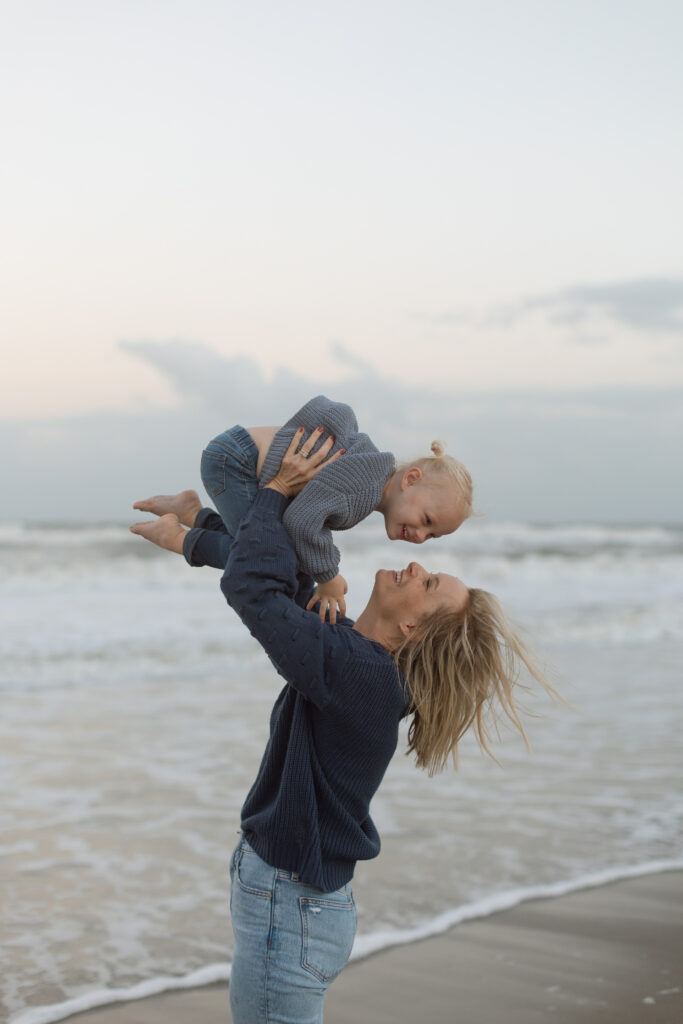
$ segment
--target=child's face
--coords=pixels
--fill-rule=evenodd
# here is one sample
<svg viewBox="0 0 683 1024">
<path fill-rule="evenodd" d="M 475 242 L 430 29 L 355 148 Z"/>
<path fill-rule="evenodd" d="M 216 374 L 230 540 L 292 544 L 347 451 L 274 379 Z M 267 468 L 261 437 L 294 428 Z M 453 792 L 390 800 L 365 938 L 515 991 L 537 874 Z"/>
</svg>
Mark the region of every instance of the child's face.
<svg viewBox="0 0 683 1024">
<path fill-rule="evenodd" d="M 417 467 L 412 467 L 390 481 L 390 487 L 384 512 L 386 533 L 390 540 L 403 540 L 419 544 L 433 537 L 439 537 L 454 532 L 467 517 L 467 510 L 455 484 L 449 480 L 437 483 Z"/>
</svg>

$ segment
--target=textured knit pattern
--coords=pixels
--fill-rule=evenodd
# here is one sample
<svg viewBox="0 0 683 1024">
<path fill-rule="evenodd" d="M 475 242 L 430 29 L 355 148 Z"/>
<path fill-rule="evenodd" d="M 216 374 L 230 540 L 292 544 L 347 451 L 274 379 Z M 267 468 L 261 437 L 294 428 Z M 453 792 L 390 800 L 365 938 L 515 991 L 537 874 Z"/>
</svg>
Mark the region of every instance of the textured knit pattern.
<svg viewBox="0 0 683 1024">
<path fill-rule="evenodd" d="M 242 829 L 259 856 L 274 867 L 298 873 L 302 880 L 327 892 L 339 888 L 352 878 L 356 860 L 377 857 L 381 841 L 369 814 L 370 802 L 381 781 L 397 745 L 399 719 L 408 711 L 405 690 L 388 651 L 354 630 L 352 621 L 344 617 L 334 627 L 297 604 L 297 557 L 282 522 L 287 500 L 274 489 L 260 490 L 234 541 L 221 585 L 228 602 L 266 651 L 277 670 L 287 683 L 275 702 L 270 718 L 270 734 L 259 772 L 242 808 Z"/>
<path fill-rule="evenodd" d="M 359 432 L 355 414 L 349 405 L 333 402 L 324 396 L 317 396 L 296 413 L 275 435 L 259 478 L 261 486 L 267 483 L 276 473 L 297 429 L 302 425 L 308 433 L 321 425 L 325 428 L 324 438 L 332 434 L 336 437 L 331 453 L 344 448 L 347 452 L 332 464 L 323 468 L 290 504 L 285 513 L 284 523 L 294 543 L 302 570 L 319 582 L 330 580 L 339 573 L 340 554 L 333 542 L 331 531 L 349 529 L 368 516 L 379 504 L 384 486 L 395 469 L 395 459 L 391 453 L 379 451 L 366 434 Z"/>
</svg>

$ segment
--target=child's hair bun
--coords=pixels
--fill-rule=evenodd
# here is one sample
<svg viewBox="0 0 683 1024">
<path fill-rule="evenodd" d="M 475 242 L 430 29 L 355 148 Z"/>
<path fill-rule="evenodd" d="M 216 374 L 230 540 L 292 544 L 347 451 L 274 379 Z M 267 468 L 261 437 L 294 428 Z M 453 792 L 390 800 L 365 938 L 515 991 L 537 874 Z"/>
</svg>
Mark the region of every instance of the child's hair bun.
<svg viewBox="0 0 683 1024">
<path fill-rule="evenodd" d="M 445 451 L 444 445 L 439 440 L 434 440 L 431 444 L 431 451 L 433 452 L 434 456 L 438 458 L 443 456 Z"/>
</svg>

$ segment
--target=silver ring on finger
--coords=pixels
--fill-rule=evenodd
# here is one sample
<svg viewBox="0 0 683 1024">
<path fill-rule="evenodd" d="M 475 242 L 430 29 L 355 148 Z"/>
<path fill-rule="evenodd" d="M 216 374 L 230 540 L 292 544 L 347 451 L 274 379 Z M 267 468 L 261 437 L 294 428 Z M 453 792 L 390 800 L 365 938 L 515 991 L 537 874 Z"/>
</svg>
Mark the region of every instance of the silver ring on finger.
<svg viewBox="0 0 683 1024">
<path fill-rule="evenodd" d="M 310 455 L 310 451 L 307 451 L 301 450 L 299 454 L 304 458 L 307 459 Z"/>
</svg>

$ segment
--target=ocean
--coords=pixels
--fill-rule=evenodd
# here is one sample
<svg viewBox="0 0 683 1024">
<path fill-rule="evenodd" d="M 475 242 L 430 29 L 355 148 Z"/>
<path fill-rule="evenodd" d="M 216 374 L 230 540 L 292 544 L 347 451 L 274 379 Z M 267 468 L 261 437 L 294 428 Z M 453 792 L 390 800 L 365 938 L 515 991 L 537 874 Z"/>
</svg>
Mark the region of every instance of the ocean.
<svg viewBox="0 0 683 1024">
<path fill-rule="evenodd" d="M 232 938 L 228 910 L 228 863 L 239 830 L 239 809 L 261 759 L 270 707 L 282 683 L 259 648 L 226 604 L 214 569 L 190 569 L 180 557 L 158 550 L 117 524 L 80 526 L 4 524 L 0 526 L 2 629 L 0 637 L 0 878 L 2 898 L 0 1003 L 12 1024 L 48 1024 L 89 1006 L 228 977 Z M 396 942 L 407 942 L 537 895 L 557 893 L 683 864 L 683 526 L 495 523 L 473 519 L 454 535 L 420 548 L 387 541 L 378 516 L 339 536 L 350 616 L 363 609 L 376 567 L 402 568 L 412 559 L 494 592 L 547 667 L 567 706 L 532 691 L 526 699 L 531 751 L 505 726 L 494 748 L 499 764 L 483 756 L 470 736 L 461 745 L 459 768 L 429 779 L 405 755 L 405 734 L 371 810 L 384 842 L 380 858 L 357 866 L 354 888 L 358 909 L 357 956 Z"/>
</svg>

